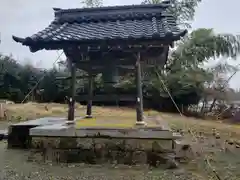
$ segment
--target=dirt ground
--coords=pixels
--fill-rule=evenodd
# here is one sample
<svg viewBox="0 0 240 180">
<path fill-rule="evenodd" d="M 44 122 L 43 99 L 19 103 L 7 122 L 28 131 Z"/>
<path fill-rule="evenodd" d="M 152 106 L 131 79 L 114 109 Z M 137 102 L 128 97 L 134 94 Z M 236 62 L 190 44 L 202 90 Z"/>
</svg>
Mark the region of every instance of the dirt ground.
<svg viewBox="0 0 240 180">
<path fill-rule="evenodd" d="M 145 167 L 134 167 L 105 165 L 103 166 L 92 166 L 84 164 L 53 164 L 41 162 L 33 162 L 28 160 L 29 151 L 9 150 L 6 149 L 6 142 L 0 142 L 0 180 L 5 179 L 13 180 L 24 179 L 50 179 L 80 179 L 97 180 L 103 179 L 130 180 L 137 179 L 141 180 L 149 179 L 156 180 L 160 179 L 169 180 L 183 180 L 187 179 L 194 180 L 218 180 L 217 175 L 222 180 L 240 180 L 240 146 L 239 142 L 240 138 L 240 125 L 233 125 L 222 122 L 211 121 L 182 117 L 178 115 L 160 113 L 153 111 L 146 111 L 145 116 L 157 116 L 166 121 L 171 126 L 173 130 L 182 133 L 187 141 L 191 144 L 194 154 L 194 158 L 190 161 L 186 163 L 181 163 L 179 169 L 172 170 L 156 169 Z M 37 117 L 52 116 L 66 116 L 67 109 L 65 105 L 51 104 L 41 104 L 29 103 L 22 105 L 8 105 L 5 107 L 8 117 L 0 121 L 0 129 L 6 128 L 8 124 L 26 119 L 32 119 Z M 96 117 L 103 118 L 109 121 L 112 119 L 118 119 L 124 124 L 135 121 L 135 111 L 130 109 L 122 108 L 110 108 L 94 107 L 93 113 Z M 77 105 L 76 114 L 82 116 L 85 112 L 85 106 Z"/>
</svg>

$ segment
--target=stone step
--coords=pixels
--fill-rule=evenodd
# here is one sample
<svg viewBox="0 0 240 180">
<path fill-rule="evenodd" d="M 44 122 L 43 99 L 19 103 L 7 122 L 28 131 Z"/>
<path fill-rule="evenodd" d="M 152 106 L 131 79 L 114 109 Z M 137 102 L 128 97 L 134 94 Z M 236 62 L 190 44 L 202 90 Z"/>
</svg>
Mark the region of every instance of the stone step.
<svg viewBox="0 0 240 180">
<path fill-rule="evenodd" d="M 37 127 L 48 126 L 46 125 L 61 124 L 66 123 L 67 118 L 65 117 L 46 117 L 37 119 L 33 120 L 29 120 L 24 122 L 22 122 L 10 125 L 8 129 L 9 129 L 8 138 L 7 136 L 8 144 L 8 148 L 17 148 L 21 149 L 24 148 L 28 148 L 31 137 L 29 136 L 29 132 L 31 128 Z"/>
<path fill-rule="evenodd" d="M 0 130 L 0 140 L 6 140 L 8 137 L 8 130 Z"/>
<path fill-rule="evenodd" d="M 178 139 L 182 139 L 183 137 L 180 133 L 174 132 L 173 135 L 173 139 L 177 140 Z"/>
</svg>

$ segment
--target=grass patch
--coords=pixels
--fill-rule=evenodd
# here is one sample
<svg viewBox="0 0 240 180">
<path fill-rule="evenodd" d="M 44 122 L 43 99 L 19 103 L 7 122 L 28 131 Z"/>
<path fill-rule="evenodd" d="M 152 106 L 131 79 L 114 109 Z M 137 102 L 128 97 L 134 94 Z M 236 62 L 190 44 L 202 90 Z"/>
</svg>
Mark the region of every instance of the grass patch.
<svg viewBox="0 0 240 180">
<path fill-rule="evenodd" d="M 118 123 L 114 123 L 110 120 L 101 119 L 91 118 L 83 118 L 85 119 L 80 119 L 76 121 L 75 126 L 77 128 L 91 127 L 108 128 L 131 128 L 135 126 L 135 125 L 134 121 L 128 120 L 130 121 L 125 121 L 125 123 L 122 122 Z"/>
</svg>

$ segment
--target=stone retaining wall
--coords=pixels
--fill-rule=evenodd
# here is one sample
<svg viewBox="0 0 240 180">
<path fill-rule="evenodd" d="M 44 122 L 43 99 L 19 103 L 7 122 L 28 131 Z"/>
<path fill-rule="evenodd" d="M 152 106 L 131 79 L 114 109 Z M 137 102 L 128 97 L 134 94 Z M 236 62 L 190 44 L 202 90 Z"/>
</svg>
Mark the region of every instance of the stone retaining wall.
<svg viewBox="0 0 240 180">
<path fill-rule="evenodd" d="M 60 137 L 32 137 L 32 148 L 41 150 L 42 154 L 42 159 L 46 161 L 58 162 L 75 163 L 80 162 L 94 164 L 102 163 L 123 164 L 133 165 L 138 164 L 149 164 L 153 166 L 158 166 L 162 165 L 171 164 L 174 159 L 173 152 L 173 140 L 164 140 L 142 139 L 132 139 L 100 138 L 82 138 Z"/>
</svg>

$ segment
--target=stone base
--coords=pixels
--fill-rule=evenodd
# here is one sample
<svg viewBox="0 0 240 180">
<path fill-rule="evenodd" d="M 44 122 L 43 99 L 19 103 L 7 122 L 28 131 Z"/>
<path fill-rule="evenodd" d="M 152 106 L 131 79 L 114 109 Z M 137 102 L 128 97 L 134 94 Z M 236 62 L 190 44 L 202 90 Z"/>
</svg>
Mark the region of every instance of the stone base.
<svg viewBox="0 0 240 180">
<path fill-rule="evenodd" d="M 69 120 L 64 123 L 67 125 L 75 125 L 75 121 L 74 120 L 70 121 Z"/>
<path fill-rule="evenodd" d="M 90 119 L 94 117 L 91 115 L 86 115 L 85 118 Z"/>
<path fill-rule="evenodd" d="M 193 159 L 196 155 L 192 148 L 193 147 L 189 144 L 191 143 L 186 141 L 180 140 L 175 140 L 174 143 L 175 154 L 175 158 L 181 161 L 182 162 L 188 162 Z"/>
<path fill-rule="evenodd" d="M 146 126 L 148 124 L 144 121 L 137 121 L 135 125 L 138 126 Z"/>
<path fill-rule="evenodd" d="M 95 164 L 101 163 L 122 164 L 132 165 L 141 164 L 148 164 L 152 166 L 163 166 L 170 163 L 168 161 L 174 161 L 174 156 L 169 156 L 173 154 L 172 144 L 172 140 L 135 139 L 107 138 L 95 138 L 91 137 L 87 138 L 60 137 L 59 137 L 33 137 L 32 142 L 32 148 L 42 150 L 42 160 L 46 161 L 62 163 L 79 163 L 77 162 Z"/>
<path fill-rule="evenodd" d="M 148 164 L 152 166 L 160 167 L 176 167 L 174 151 L 174 139 L 176 138 L 168 127 L 157 124 L 151 127 L 142 122 L 127 128 L 120 128 L 109 126 L 93 127 L 86 127 L 82 126 L 78 127 L 73 124 L 77 121 L 66 122 L 66 118 L 42 118 L 40 119 L 26 122 L 13 125 L 9 127 L 8 146 L 10 148 L 31 148 L 34 152 L 37 148 L 38 158 L 44 161 L 58 162 L 73 163 L 82 162 L 80 163 L 100 164 L 108 163 L 115 164 L 124 164 L 131 165 L 140 164 L 144 165 Z M 149 124 L 153 120 L 147 119 Z M 31 152 L 32 157 L 29 159 L 36 157 Z"/>
<path fill-rule="evenodd" d="M 142 126 L 143 124 L 125 128 L 104 127 L 104 125 L 100 127 L 85 127 L 81 126 L 79 127 L 72 125 L 75 121 L 66 124 L 66 118 L 42 118 L 40 119 L 26 122 L 13 125 L 9 127 L 8 144 L 8 148 L 30 148 L 34 150 L 37 149 L 41 154 L 40 159 L 46 161 L 59 162 L 74 163 L 78 162 L 95 164 L 100 163 L 125 164 L 131 165 L 138 164 L 148 164 L 154 166 L 166 166 L 168 163 L 172 167 L 176 166 L 174 152 L 174 142 L 175 137 L 169 128 L 158 124 L 154 127 Z M 151 120 L 145 122 L 150 122 Z"/>
</svg>

